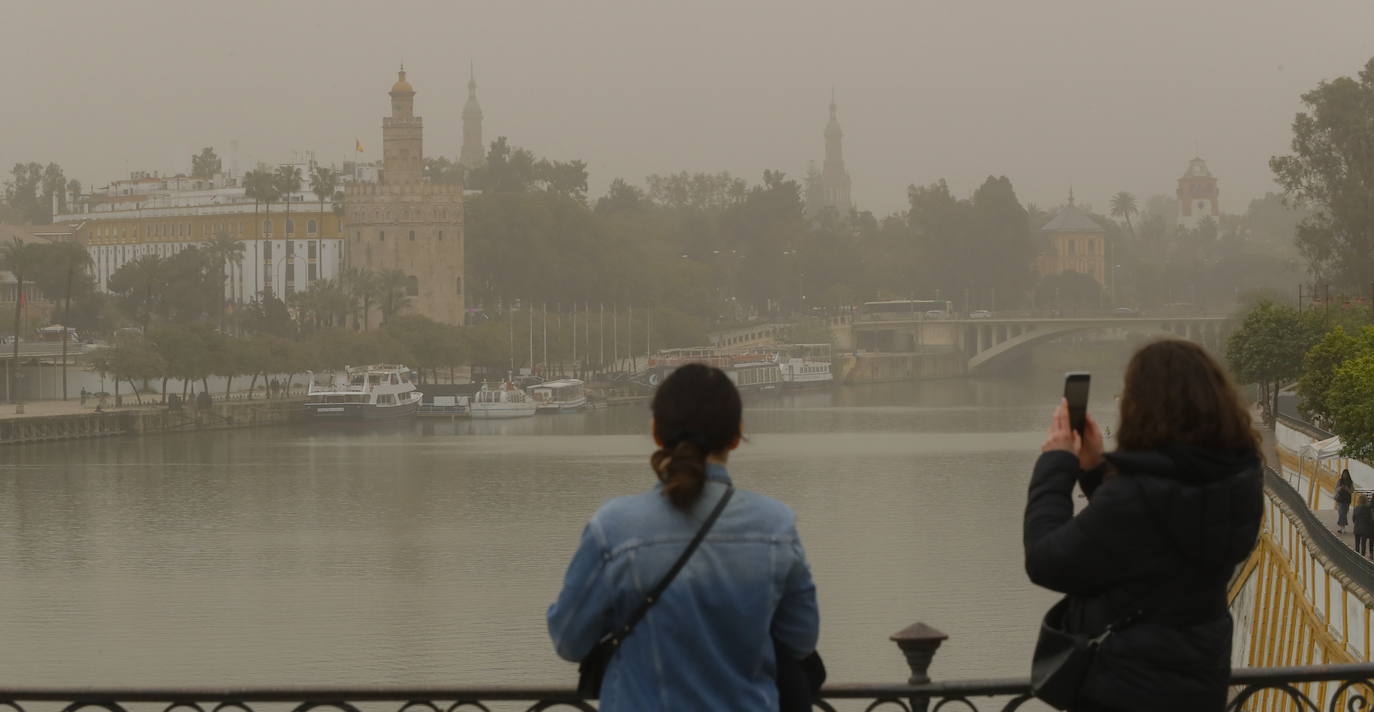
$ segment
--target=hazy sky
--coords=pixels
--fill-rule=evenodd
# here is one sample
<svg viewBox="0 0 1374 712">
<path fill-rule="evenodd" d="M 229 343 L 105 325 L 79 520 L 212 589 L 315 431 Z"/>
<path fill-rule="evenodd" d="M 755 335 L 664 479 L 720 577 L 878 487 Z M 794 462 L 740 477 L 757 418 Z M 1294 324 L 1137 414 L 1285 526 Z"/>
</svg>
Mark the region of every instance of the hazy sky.
<svg viewBox="0 0 1374 712">
<path fill-rule="evenodd" d="M 82 2 L 5 0 L 0 32 L 0 164 L 56 161 L 87 186 L 103 185 L 131 170 L 187 171 L 192 152 L 211 144 L 227 159 L 230 139 L 238 139 L 241 168 L 311 149 L 326 163 L 351 158 L 355 139 L 363 140 L 366 160 L 380 157 L 380 123 L 398 62 L 404 60 L 425 121 L 425 153 L 457 156 L 469 59 L 476 63 L 487 141 L 501 134 L 543 156 L 587 160 L 595 195 L 615 176 L 639 182 L 650 172 L 727 170 L 755 181 L 766 167 L 801 176 L 809 160 L 820 160 L 830 86 L 836 87 L 855 201 L 881 214 L 904 206 L 906 185 L 946 178 L 957 193 L 968 194 L 987 174 L 1007 174 L 1023 200 L 1057 205 L 1072 184 L 1080 200 L 1102 207 L 1116 190 L 1171 193 L 1189 158 L 1201 154 L 1219 178 L 1224 211 L 1242 211 L 1250 198 L 1273 188 L 1266 159 L 1286 149 L 1299 94 L 1323 79 L 1355 74 L 1374 52 L 1374 4 L 1366 0 L 1157 0 L 1137 2 L 1090 0 L 891 2 L 544 2 L 158 1 Z"/>
</svg>

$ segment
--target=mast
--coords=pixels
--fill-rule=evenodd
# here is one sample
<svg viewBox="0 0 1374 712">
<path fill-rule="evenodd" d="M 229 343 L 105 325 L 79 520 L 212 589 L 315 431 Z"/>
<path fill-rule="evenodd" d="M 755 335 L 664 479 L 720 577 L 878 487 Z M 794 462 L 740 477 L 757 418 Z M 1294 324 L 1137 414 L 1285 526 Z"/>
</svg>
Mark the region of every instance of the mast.
<svg viewBox="0 0 1374 712">
<path fill-rule="evenodd" d="M 613 303 L 613 353 L 612 362 L 618 369 L 619 365 L 618 362 L 619 358 L 618 345 L 618 303 Z"/>
<path fill-rule="evenodd" d="M 533 336 L 534 316 L 533 303 L 530 299 L 528 310 L 529 310 L 529 367 L 531 375 L 533 374 L 533 368 L 534 364 L 533 357 Z"/>
<path fill-rule="evenodd" d="M 574 303 L 571 315 L 571 329 L 572 341 L 571 366 L 574 371 L 574 376 L 576 375 L 577 351 L 576 309 Z"/>
<path fill-rule="evenodd" d="M 599 303 L 599 325 L 598 329 L 599 345 L 599 353 L 598 366 L 603 369 L 605 363 L 604 354 L 604 302 Z"/>
<path fill-rule="evenodd" d="M 547 327 L 547 302 L 544 302 L 543 307 L 542 332 L 543 348 L 543 355 L 541 364 L 542 368 L 541 373 L 546 373 L 548 369 L 548 350 Z"/>
<path fill-rule="evenodd" d="M 633 341 L 633 308 L 631 304 L 627 306 L 627 355 L 630 360 L 630 372 L 635 373 L 635 359 Z"/>
<path fill-rule="evenodd" d="M 514 316 L 514 310 L 507 307 L 507 315 L 509 330 L 509 371 L 513 373 L 514 369 Z"/>
<path fill-rule="evenodd" d="M 646 308 L 646 337 L 646 369 L 648 366 L 651 353 L 651 319 L 652 313 L 650 309 Z"/>
</svg>

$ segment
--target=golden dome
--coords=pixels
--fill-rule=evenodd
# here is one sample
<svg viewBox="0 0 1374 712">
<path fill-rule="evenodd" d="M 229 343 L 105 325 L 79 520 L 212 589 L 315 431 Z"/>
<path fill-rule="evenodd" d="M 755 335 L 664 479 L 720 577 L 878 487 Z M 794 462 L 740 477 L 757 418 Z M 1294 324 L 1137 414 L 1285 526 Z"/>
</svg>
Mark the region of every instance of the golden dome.
<svg viewBox="0 0 1374 712">
<path fill-rule="evenodd" d="M 391 94 L 403 94 L 407 93 L 411 94 L 415 93 L 413 88 L 406 78 L 404 68 L 398 72 L 398 78 L 396 82 L 392 87 L 390 91 Z"/>
</svg>

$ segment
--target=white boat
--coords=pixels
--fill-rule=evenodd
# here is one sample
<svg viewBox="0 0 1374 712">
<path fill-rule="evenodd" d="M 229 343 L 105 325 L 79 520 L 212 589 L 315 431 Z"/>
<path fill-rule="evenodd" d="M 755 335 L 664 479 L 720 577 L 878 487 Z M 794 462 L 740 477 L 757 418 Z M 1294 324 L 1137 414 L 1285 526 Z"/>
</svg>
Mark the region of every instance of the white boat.
<svg viewBox="0 0 1374 712">
<path fill-rule="evenodd" d="M 569 413 L 576 412 L 586 407 L 588 402 L 584 389 L 584 381 L 577 379 L 560 379 L 539 384 L 529 388 L 529 394 L 536 404 L 536 410 L 540 413 Z"/>
<path fill-rule="evenodd" d="M 776 361 L 754 361 L 733 364 L 726 372 L 728 376 L 740 391 L 770 391 L 779 389 L 783 384 L 781 369 Z"/>
<path fill-rule="evenodd" d="M 306 418 L 313 420 L 373 420 L 394 419 L 412 416 L 416 413 L 423 394 L 414 387 L 408 367 L 383 364 L 357 367 L 347 367 L 343 372 L 312 375 L 304 408 Z"/>
<path fill-rule="evenodd" d="M 831 369 L 830 344 L 795 344 L 787 349 L 787 353 L 779 355 L 780 366 L 785 387 L 792 388 L 821 387 L 833 384 L 833 374 Z"/>
<path fill-rule="evenodd" d="M 501 419 L 533 416 L 536 411 L 536 403 L 522 390 L 509 381 L 494 386 L 484 383 L 479 391 L 469 401 L 469 412 L 471 417 L 477 419 Z"/>
</svg>

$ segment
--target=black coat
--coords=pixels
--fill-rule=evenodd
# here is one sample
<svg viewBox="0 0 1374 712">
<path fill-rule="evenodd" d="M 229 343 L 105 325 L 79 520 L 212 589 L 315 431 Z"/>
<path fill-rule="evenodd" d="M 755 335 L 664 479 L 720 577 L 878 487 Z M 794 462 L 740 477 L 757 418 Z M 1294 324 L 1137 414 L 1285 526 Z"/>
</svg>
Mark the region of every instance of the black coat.
<svg viewBox="0 0 1374 712">
<path fill-rule="evenodd" d="M 1224 709 L 1231 658 L 1232 621 L 1227 608 L 1227 586 L 1236 566 L 1246 559 L 1257 542 L 1263 507 L 1261 467 L 1255 452 L 1222 452 L 1181 446 L 1155 451 L 1108 454 L 1109 466 L 1084 473 L 1074 455 L 1061 451 L 1044 453 L 1035 464 L 1024 521 L 1025 566 L 1033 583 L 1070 596 L 1068 624 L 1074 632 L 1098 635 L 1111 623 L 1143 608 L 1150 614 L 1106 639 L 1082 690 L 1085 707 L 1180 712 Z M 1078 481 L 1090 500 L 1075 517 L 1072 489 Z M 1109 468 L 1117 474 L 1102 476 Z"/>
<path fill-rule="evenodd" d="M 1353 534 L 1358 537 L 1374 537 L 1374 509 L 1368 504 L 1363 504 L 1355 507 L 1351 516 L 1351 521 L 1353 525 Z"/>
</svg>

